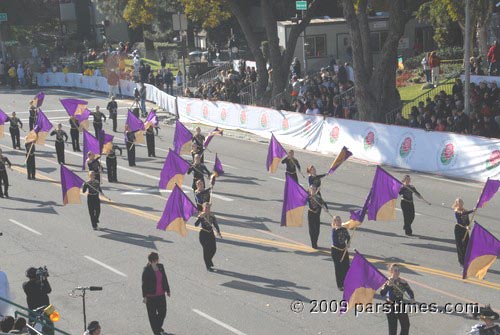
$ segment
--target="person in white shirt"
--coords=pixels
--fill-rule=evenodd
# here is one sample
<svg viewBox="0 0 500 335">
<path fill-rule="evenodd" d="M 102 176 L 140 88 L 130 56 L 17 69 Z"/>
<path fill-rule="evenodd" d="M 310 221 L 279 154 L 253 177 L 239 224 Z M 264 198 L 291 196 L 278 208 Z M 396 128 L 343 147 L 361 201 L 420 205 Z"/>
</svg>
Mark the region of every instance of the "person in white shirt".
<svg viewBox="0 0 500 335">
<path fill-rule="evenodd" d="M 96 68 L 94 71 L 93 75 L 96 77 L 101 76 L 102 76 L 101 72 L 100 72 L 99 68 Z"/>
<path fill-rule="evenodd" d="M 426 81 L 427 83 L 431 83 L 432 81 L 431 75 L 431 71 L 428 60 L 428 53 L 427 55 L 426 53 L 421 62 L 423 69 L 423 71 L 426 77 Z"/>
<path fill-rule="evenodd" d="M 10 300 L 11 298 L 10 293 L 10 289 L 8 279 L 6 273 L 2 271 L 0 271 L 0 297 Z M 7 303 L 2 301 L 0 301 L 0 316 L 3 316 L 11 314 L 10 307 L 11 306 Z"/>
<path fill-rule="evenodd" d="M 321 113 L 316 102 L 312 102 L 310 105 L 310 107 L 308 107 L 305 114 L 308 115 L 320 115 Z"/>
<path fill-rule="evenodd" d="M 354 82 L 354 78 L 355 78 L 354 74 L 354 70 L 353 69 L 349 64 L 349 63 L 346 62 L 345 64 L 346 72 L 347 70 L 348 80 Z"/>
</svg>

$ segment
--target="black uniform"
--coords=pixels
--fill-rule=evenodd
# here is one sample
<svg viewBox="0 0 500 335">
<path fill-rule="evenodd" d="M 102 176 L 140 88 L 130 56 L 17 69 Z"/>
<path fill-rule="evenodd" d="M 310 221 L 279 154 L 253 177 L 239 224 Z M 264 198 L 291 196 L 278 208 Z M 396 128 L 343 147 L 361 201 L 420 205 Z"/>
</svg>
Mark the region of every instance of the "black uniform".
<svg viewBox="0 0 500 335">
<path fill-rule="evenodd" d="M 35 146 L 35 142 L 28 142 L 30 143 L 25 143 L 26 155 L 26 163 L 28 179 L 31 180 L 31 179 L 35 179 L 36 168 L 35 159 L 35 152 L 36 148 Z"/>
<path fill-rule="evenodd" d="M 155 127 L 151 126 L 146 130 L 146 140 L 148 153 L 148 157 L 156 157 L 155 154 L 155 139 L 154 128 Z"/>
<path fill-rule="evenodd" d="M 473 213 L 473 210 L 459 212 L 455 211 L 456 223 L 454 231 L 455 236 L 458 259 L 461 266 L 465 265 L 464 264 L 464 259 L 469 239 L 469 235 L 468 228 L 470 224 L 469 214 Z"/>
<path fill-rule="evenodd" d="M 103 113 L 99 111 L 100 112 L 92 112 L 91 114 L 94 118 L 93 124 L 95 132 L 95 137 L 98 138 L 99 138 L 100 131 L 102 130 L 103 124 L 103 119 L 102 121 L 103 117 L 105 122 L 106 121 L 106 117 Z"/>
<path fill-rule="evenodd" d="M 157 277 L 155 272 L 149 263 L 144 269 L 142 275 L 142 294 L 143 298 L 146 298 L 146 305 L 150 324 L 154 334 L 159 334 L 163 332 L 163 325 L 167 310 L 165 293 L 158 295 L 156 291 L 157 287 Z M 161 277 L 161 286 L 163 291 L 170 295 L 170 289 L 164 267 L 162 264 L 157 264 Z"/>
<path fill-rule="evenodd" d="M 484 324 L 480 325 L 477 325 L 473 327 L 473 330 L 475 331 L 470 332 L 471 334 L 486 335 L 500 335 L 500 326 L 498 325 L 494 325 L 490 327 L 486 328 L 486 325 Z"/>
<path fill-rule="evenodd" d="M 70 132 L 73 150 L 75 152 L 80 152 L 79 137 L 79 127 L 80 125 L 78 120 L 76 119 L 71 118 L 69 119 L 70 127 Z"/>
<path fill-rule="evenodd" d="M 134 166 L 136 165 L 135 160 L 135 142 L 136 138 L 134 132 L 126 131 L 125 134 L 126 147 L 129 166 Z"/>
<path fill-rule="evenodd" d="M 98 227 L 97 223 L 99 223 L 100 209 L 100 202 L 99 193 L 102 193 L 102 191 L 98 180 L 94 180 L 92 181 L 88 181 L 83 184 L 83 191 L 84 193 L 88 191 L 87 201 L 89 213 L 90 215 L 92 227 L 93 227 L 95 231 Z"/>
<path fill-rule="evenodd" d="M 3 198 L 4 196 L 8 198 L 8 191 L 9 185 L 7 171 L 7 165 L 8 165 L 10 169 L 11 165 L 11 163 L 8 158 L 4 156 L 0 156 L 0 197 Z M 3 185 L 3 191 L 2 188 L 2 183 Z"/>
<path fill-rule="evenodd" d="M 116 145 L 113 145 L 111 151 L 107 154 L 106 161 L 108 180 L 110 182 L 118 182 L 117 177 L 117 163 L 116 150 L 119 150 L 120 154 L 121 157 L 122 153 L 122 149 Z"/>
<path fill-rule="evenodd" d="M 333 262 L 334 262 L 336 279 L 337 285 L 340 290 L 343 290 L 344 286 L 344 280 L 350 265 L 349 254 L 347 249 L 347 245 L 350 240 L 350 235 L 346 228 L 341 227 L 336 229 L 332 229 L 332 241 L 331 254 Z"/>
<path fill-rule="evenodd" d="M 189 174 L 193 173 L 193 180 L 192 187 L 194 192 L 197 188 L 195 183 L 199 180 L 203 180 L 204 184 L 205 183 L 204 179 L 204 175 L 206 172 L 207 176 L 210 176 L 210 172 L 206 167 L 205 165 L 200 163 L 199 165 L 194 165 L 194 164 L 189 168 L 187 173 Z"/>
<path fill-rule="evenodd" d="M 204 163 L 204 153 L 205 147 L 204 149 L 205 136 L 204 136 L 201 134 L 197 135 L 194 135 L 192 139 L 192 143 L 196 144 L 196 151 L 192 151 L 192 153 L 193 161 L 195 155 L 198 154 L 200 155 L 201 162 Z"/>
<path fill-rule="evenodd" d="M 33 107 L 29 109 L 29 129 L 30 131 L 33 130 L 34 126 L 35 125 L 38 112 L 37 108 Z"/>
<path fill-rule="evenodd" d="M 117 102 L 115 101 L 110 101 L 107 105 L 106 109 L 109 111 L 109 117 L 112 121 L 113 128 L 113 132 L 117 132 L 117 107 L 118 109 Z"/>
<path fill-rule="evenodd" d="M 308 219 L 309 231 L 311 242 L 312 248 L 317 249 L 317 243 L 320 231 L 320 218 L 322 207 L 326 205 L 324 201 L 319 193 L 318 193 L 313 196 L 309 196 L 308 199 L 309 208 L 308 213 Z"/>
<path fill-rule="evenodd" d="M 100 173 L 102 169 L 101 162 L 100 164 L 99 158 L 97 158 L 91 161 L 87 161 L 87 165 L 90 173 L 91 171 L 95 172 L 95 180 L 97 180 L 100 184 Z"/>
<path fill-rule="evenodd" d="M 404 221 L 404 225 L 403 229 L 405 230 L 405 235 L 412 236 L 412 230 L 411 226 L 414 220 L 415 216 L 415 210 L 413 200 L 413 192 L 419 197 L 421 197 L 420 193 L 416 189 L 414 186 L 410 185 L 408 186 L 403 186 L 398 194 L 402 195 L 401 208 L 403 213 Z"/>
<path fill-rule="evenodd" d="M 310 176 L 308 178 L 308 182 L 309 186 L 315 186 L 318 190 L 321 186 L 321 179 L 326 176 L 328 175 L 326 174 L 320 174 L 322 175 Z"/>
<path fill-rule="evenodd" d="M 64 130 L 55 130 L 50 133 L 51 136 L 56 136 L 55 145 L 57 155 L 57 159 L 59 164 L 65 164 L 65 157 L 64 148 L 65 142 L 69 141 L 68 140 L 68 136 Z"/>
<path fill-rule="evenodd" d="M 389 335 L 397 335 L 397 325 L 398 319 L 401 326 L 401 330 L 400 335 L 408 335 L 410 326 L 409 318 L 407 313 L 404 313 L 404 309 L 395 311 L 395 305 L 402 303 L 403 299 L 403 292 L 407 292 L 411 299 L 414 299 L 414 294 L 408 283 L 398 278 L 392 285 L 384 284 L 384 285 L 380 293 L 383 296 L 385 296 L 387 301 L 391 306 L 390 312 L 386 314 L 388 322 L 389 331 Z"/>
<path fill-rule="evenodd" d="M 282 160 L 282 164 L 286 164 L 286 174 L 293 178 L 297 183 L 298 181 L 297 172 L 297 168 L 299 171 L 301 170 L 300 165 L 297 159 L 293 158 L 294 159 L 288 159 L 290 158 L 286 157 Z"/>
<path fill-rule="evenodd" d="M 51 292 L 51 287 L 48 281 L 46 279 L 40 282 L 36 280 L 31 280 L 23 283 L 23 289 L 26 295 L 28 308 L 31 310 L 34 310 L 40 307 L 47 306 L 50 304 L 48 294 L 52 293 Z"/>
<path fill-rule="evenodd" d="M 9 131 L 11 136 L 13 149 L 17 149 L 15 148 L 21 149 L 20 144 L 20 132 L 19 127 L 21 128 L 23 127 L 22 123 L 20 119 L 16 117 L 9 117 L 9 119 L 8 119 L 10 123 Z"/>
<path fill-rule="evenodd" d="M 208 202 L 210 202 L 211 190 L 211 188 L 207 188 L 202 191 L 195 191 L 195 201 L 198 211 L 201 212 L 203 203 Z"/>
<path fill-rule="evenodd" d="M 216 244 L 215 235 L 213 230 L 214 226 L 215 228 L 220 235 L 220 230 L 214 215 L 210 214 L 209 216 L 203 215 L 200 216 L 195 223 L 195 227 L 201 225 L 201 228 L 199 236 L 199 240 L 203 248 L 203 256 L 204 260 L 207 270 L 211 270 L 214 265 L 212 259 L 216 252 Z"/>
</svg>

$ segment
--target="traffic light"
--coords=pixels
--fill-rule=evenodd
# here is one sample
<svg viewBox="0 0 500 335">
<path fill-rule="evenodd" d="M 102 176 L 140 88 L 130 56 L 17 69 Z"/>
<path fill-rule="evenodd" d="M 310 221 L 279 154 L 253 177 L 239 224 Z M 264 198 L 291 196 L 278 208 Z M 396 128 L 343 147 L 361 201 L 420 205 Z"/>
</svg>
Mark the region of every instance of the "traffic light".
<svg viewBox="0 0 500 335">
<path fill-rule="evenodd" d="M 57 322 L 60 320 L 60 316 L 59 312 L 56 311 L 55 307 L 51 304 L 44 309 L 44 314 L 53 322 Z"/>
</svg>

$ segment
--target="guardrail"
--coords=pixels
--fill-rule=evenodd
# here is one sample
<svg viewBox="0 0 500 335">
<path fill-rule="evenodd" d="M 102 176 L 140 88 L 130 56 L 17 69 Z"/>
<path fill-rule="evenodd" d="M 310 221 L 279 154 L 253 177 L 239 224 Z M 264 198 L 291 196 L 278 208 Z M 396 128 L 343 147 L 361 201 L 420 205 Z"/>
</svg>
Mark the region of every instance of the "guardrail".
<svg viewBox="0 0 500 335">
<path fill-rule="evenodd" d="M 254 105 L 256 101 L 257 91 L 257 81 L 252 83 L 240 90 L 238 94 L 240 101 L 241 104 L 248 105 Z"/>
<path fill-rule="evenodd" d="M 218 75 L 219 75 L 220 71 L 231 69 L 233 67 L 232 63 L 223 63 L 223 64 L 202 74 L 195 78 L 188 81 L 187 83 L 187 87 L 198 87 L 200 84 L 214 80 Z"/>
<path fill-rule="evenodd" d="M 419 102 L 425 102 L 427 98 L 431 97 L 432 100 L 433 96 L 439 94 L 439 92 L 443 91 L 448 94 L 451 94 L 454 82 L 449 79 L 447 81 L 440 85 L 425 92 L 404 104 L 401 109 L 402 115 L 405 119 L 408 119 L 413 106 L 417 106 Z"/>
</svg>

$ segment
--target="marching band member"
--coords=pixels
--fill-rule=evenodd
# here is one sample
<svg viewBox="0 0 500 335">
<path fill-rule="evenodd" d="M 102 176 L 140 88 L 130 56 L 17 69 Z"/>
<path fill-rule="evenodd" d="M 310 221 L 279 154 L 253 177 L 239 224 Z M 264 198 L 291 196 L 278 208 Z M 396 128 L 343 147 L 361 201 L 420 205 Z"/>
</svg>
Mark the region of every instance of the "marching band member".
<svg viewBox="0 0 500 335">
<path fill-rule="evenodd" d="M 464 203 L 461 198 L 457 198 L 454 202 L 452 206 L 455 213 L 456 223 L 454 231 L 458 258 L 459 263 L 463 267 L 464 263 L 464 259 L 469 239 L 469 228 L 470 222 L 469 215 L 475 211 L 471 210 L 467 211 L 464 207 Z"/>
<path fill-rule="evenodd" d="M 193 191 L 196 191 L 197 187 L 196 186 L 196 182 L 201 179 L 204 183 L 204 174 L 207 174 L 207 176 L 210 176 L 210 172 L 206 167 L 205 165 L 201 163 L 201 158 L 198 154 L 194 156 L 194 160 L 193 163 L 190 168 L 189 168 L 187 173 L 189 174 L 193 173 L 193 181 L 192 185 Z"/>
<path fill-rule="evenodd" d="M 289 150 L 286 157 L 282 160 L 281 164 L 286 164 L 286 174 L 289 175 L 298 183 L 297 170 L 300 172 L 301 168 L 299 163 L 297 159 L 295 158 L 294 157 L 294 152 L 293 150 Z"/>
<path fill-rule="evenodd" d="M 118 182 L 117 177 L 117 160 L 116 151 L 117 149 L 120 153 L 120 157 L 122 154 L 122 149 L 116 145 L 113 145 L 111 151 L 107 154 L 106 158 L 106 162 L 108 181 L 111 182 Z"/>
<path fill-rule="evenodd" d="M 81 152 L 79 142 L 79 130 L 80 124 L 77 118 L 74 115 L 69 118 L 70 128 L 70 133 L 73 151 L 76 152 Z"/>
<path fill-rule="evenodd" d="M 32 131 L 36 122 L 36 119 L 38 115 L 38 109 L 36 106 L 32 105 L 31 104 L 29 111 L 29 130 Z"/>
<path fill-rule="evenodd" d="M 99 138 L 100 131 L 102 130 L 103 124 L 103 119 L 105 122 L 107 118 L 106 117 L 101 111 L 100 113 L 100 107 L 96 105 L 95 112 L 91 112 L 90 114 L 94 117 L 93 124 L 95 132 L 95 137 L 98 138 Z"/>
<path fill-rule="evenodd" d="M 62 129 L 62 125 L 60 122 L 57 127 L 57 130 L 53 130 L 50 134 L 50 136 L 56 136 L 55 143 L 57 158 L 59 164 L 65 164 L 65 159 L 64 148 L 65 144 L 68 140 L 68 136 L 64 130 Z"/>
<path fill-rule="evenodd" d="M 421 195 L 411 183 L 411 179 L 409 175 L 407 175 L 402 179 L 403 186 L 400 190 L 399 194 L 402 195 L 401 204 L 401 209 L 403 213 L 404 221 L 404 228 L 406 236 L 412 236 L 412 230 L 411 226 L 414 220 L 415 216 L 415 209 L 413 201 L 413 194 L 415 194 L 418 198 L 422 199 Z"/>
<path fill-rule="evenodd" d="M 12 111 L 12 116 L 8 118 L 9 123 L 10 121 L 9 131 L 11 136 L 13 149 L 15 150 L 16 148 L 21 149 L 20 144 L 20 132 L 19 128 L 23 129 L 23 125 L 20 119 L 16 117 L 16 113 Z"/>
<path fill-rule="evenodd" d="M 130 131 L 128 126 L 126 123 L 125 128 L 125 138 L 127 153 L 128 160 L 129 166 L 136 166 L 135 161 L 135 142 L 136 140 L 135 133 Z"/>
<path fill-rule="evenodd" d="M 204 163 L 204 153 L 205 147 L 204 149 L 205 136 L 201 134 L 201 128 L 196 126 L 195 130 L 195 134 L 193 135 L 192 142 L 193 143 L 192 150 L 192 155 L 194 160 L 194 155 L 199 154 L 201 158 L 201 163 Z"/>
<path fill-rule="evenodd" d="M 324 201 L 319 193 L 319 190 L 315 186 L 311 185 L 309 189 L 308 205 L 309 204 L 308 214 L 309 236 L 310 234 L 311 244 L 313 249 L 318 249 L 317 243 L 320 231 L 320 219 L 322 208 L 326 205 Z"/>
<path fill-rule="evenodd" d="M 96 179 L 96 175 L 95 171 L 90 171 L 89 176 L 89 180 L 83 184 L 82 192 L 84 193 L 88 192 L 87 199 L 88 208 L 91 220 L 91 223 L 94 230 L 98 230 L 98 226 L 100 213 L 101 208 L 100 203 L 99 193 L 103 193 L 100 186 L 100 182 Z"/>
<path fill-rule="evenodd" d="M 35 152 L 36 149 L 35 144 L 36 140 L 32 140 L 29 142 L 25 142 L 25 146 L 26 154 L 26 158 L 27 176 L 28 180 L 35 180 L 36 169 Z M 29 138 L 26 137 L 25 141 Z"/>
<path fill-rule="evenodd" d="M 350 237 L 349 233 L 346 228 L 342 227 L 342 222 L 340 216 L 334 216 L 332 224 L 332 242 L 331 253 L 332 259 L 334 263 L 337 286 L 340 291 L 344 291 L 344 280 L 350 265 L 349 257 L 348 248 Z"/>
<path fill-rule="evenodd" d="M 145 132 L 146 141 L 147 145 L 148 157 L 156 157 L 155 152 L 155 128 L 157 127 L 151 126 L 147 128 Z"/>
<path fill-rule="evenodd" d="M 215 216 L 211 214 L 210 209 L 211 205 L 208 203 L 203 203 L 203 212 L 199 215 L 195 225 L 197 227 L 201 225 L 201 228 L 199 236 L 199 240 L 203 248 L 203 256 L 206 267 L 208 271 L 213 271 L 213 265 L 212 259 L 216 252 L 216 241 L 214 231 L 214 227 L 219 237 L 222 238 L 219 227 L 216 220 Z"/>
<path fill-rule="evenodd" d="M 316 168 L 312 165 L 310 165 L 307 169 L 307 173 L 309 174 L 308 181 L 308 186 L 314 186 L 318 189 L 318 193 L 319 192 L 321 185 L 321 179 L 328 175 L 326 174 L 317 175 L 317 173 Z"/>
<path fill-rule="evenodd" d="M 195 193 L 195 203 L 199 212 L 202 212 L 204 203 L 210 203 L 211 193 L 211 188 L 205 188 L 205 184 L 203 180 L 199 180 L 195 183 L 197 188 L 194 193 Z"/>
<path fill-rule="evenodd" d="M 8 192 L 9 184 L 7 170 L 7 165 L 12 171 L 12 165 L 9 159 L 2 154 L 2 149 L 0 149 L 0 198 L 9 198 Z M 3 191 L 2 188 L 2 183 L 3 185 Z"/>
<path fill-rule="evenodd" d="M 96 180 L 100 183 L 100 173 L 103 169 L 101 164 L 98 157 L 97 159 L 92 151 L 89 151 L 87 154 L 88 159 L 87 157 L 86 163 L 90 172 L 94 172 L 94 176 Z"/>
<path fill-rule="evenodd" d="M 494 321 L 499 319 L 499 314 L 491 309 L 490 305 L 486 305 L 485 307 L 481 307 L 479 313 L 480 320 L 484 323 L 473 326 L 471 330 L 468 334 L 475 335 L 500 335 L 500 325 L 495 325 Z M 477 314 L 473 316 L 477 317 Z"/>
</svg>

